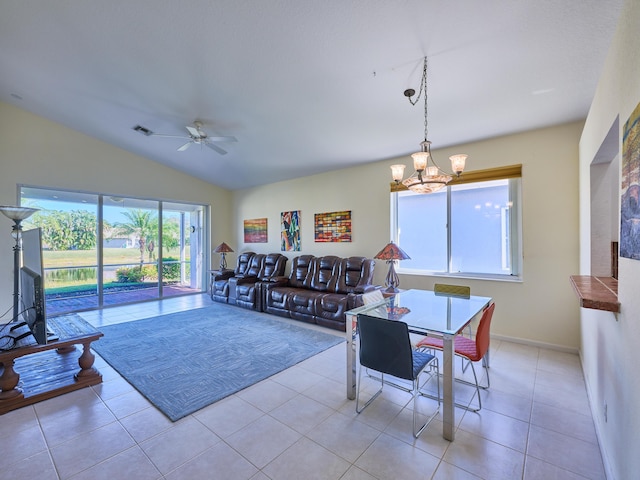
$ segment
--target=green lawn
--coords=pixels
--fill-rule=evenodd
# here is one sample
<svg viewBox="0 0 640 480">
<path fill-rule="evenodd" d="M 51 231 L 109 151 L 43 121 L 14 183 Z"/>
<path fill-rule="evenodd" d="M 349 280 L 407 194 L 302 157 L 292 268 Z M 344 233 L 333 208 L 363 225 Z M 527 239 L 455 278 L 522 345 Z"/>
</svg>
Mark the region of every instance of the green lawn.
<svg viewBox="0 0 640 480">
<path fill-rule="evenodd" d="M 46 287 L 47 293 L 88 289 L 95 288 L 96 284 L 97 262 L 97 251 L 92 250 L 43 251 L 43 263 L 45 269 L 58 269 L 48 271 L 46 278 Z M 105 288 L 109 285 L 124 285 L 117 283 L 114 271 L 115 267 L 108 268 L 109 265 L 116 265 L 126 267 L 134 267 L 140 264 L 140 250 L 132 248 L 105 248 L 103 252 L 105 269 Z M 165 254 L 164 258 L 179 258 L 179 251 L 176 249 Z M 144 263 L 156 262 L 145 254 Z M 144 267 L 156 270 L 151 265 Z M 83 268 L 71 268 L 73 267 L 85 267 Z"/>
<path fill-rule="evenodd" d="M 92 250 L 75 250 L 57 251 L 43 250 L 43 262 L 45 268 L 52 268 L 82 266 L 93 266 L 97 265 L 97 253 L 95 249 Z M 140 261 L 140 253 L 139 249 L 133 248 L 103 248 L 104 264 L 138 264 Z M 179 251 L 176 249 L 165 252 L 164 258 L 170 257 L 179 258 Z M 150 262 L 148 256 L 145 252 L 144 262 Z M 187 260 L 189 259 L 187 250 Z"/>
</svg>

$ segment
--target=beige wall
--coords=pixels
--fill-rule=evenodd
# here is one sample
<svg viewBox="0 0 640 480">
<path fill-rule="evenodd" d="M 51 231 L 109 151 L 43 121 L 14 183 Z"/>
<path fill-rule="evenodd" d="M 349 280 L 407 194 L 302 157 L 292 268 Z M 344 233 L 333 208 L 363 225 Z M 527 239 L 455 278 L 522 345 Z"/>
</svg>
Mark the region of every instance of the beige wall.
<svg viewBox="0 0 640 480">
<path fill-rule="evenodd" d="M 637 355 L 640 333 L 640 261 L 619 258 L 619 300 L 621 304 L 621 313 L 617 315 L 590 309 L 581 309 L 581 356 L 594 419 L 609 479 L 624 479 L 637 478 L 640 467 L 640 416 L 637 412 L 640 404 L 640 378 Z M 622 129 L 632 111 L 640 101 L 640 37 L 637 32 L 640 21 L 640 1 L 626 0 L 601 78 L 580 142 L 580 274 L 591 274 L 591 217 L 590 206 L 591 164 L 611 126 L 619 115 L 619 150 L 622 151 Z"/>
<path fill-rule="evenodd" d="M 433 152 L 437 160 L 462 151 L 469 154 L 468 169 L 480 169 L 521 163 L 523 167 L 523 191 L 524 281 L 520 283 L 476 280 L 460 280 L 456 282 L 470 285 L 474 293 L 494 297 L 497 306 L 492 327 L 494 335 L 554 346 L 577 351 L 579 340 L 578 324 L 579 308 L 569 282 L 569 276 L 578 272 L 578 140 L 583 124 L 578 122 L 474 143 Z M 290 210 L 301 210 L 302 252 L 286 252 L 289 258 L 302 254 L 350 256 L 361 255 L 372 257 L 390 240 L 390 164 L 401 162 L 411 166 L 408 156 L 395 159 L 240 191 L 233 192 L 233 218 L 237 219 L 233 244 L 236 251 L 252 250 L 264 253 L 280 251 L 279 212 Z M 337 210 L 352 210 L 353 243 L 313 243 L 313 214 Z M 243 219 L 268 218 L 268 244 L 243 244 Z M 401 288 L 431 288 L 437 278 L 401 275 Z M 387 269 L 383 262 L 377 262 L 375 282 L 383 285 Z"/>
<path fill-rule="evenodd" d="M 17 185 L 21 184 L 75 190 L 163 199 L 211 205 L 212 225 L 212 243 L 220 242 L 229 237 L 231 231 L 230 210 L 230 192 L 151 161 L 124 151 L 12 106 L 0 102 L 0 204 L 16 205 L 17 199 Z M 0 257 L 0 310 L 4 311 L 12 306 L 13 274 L 13 240 L 10 235 L 12 222 L 4 216 L 0 216 L 0 252 L 4 252 Z"/>
</svg>

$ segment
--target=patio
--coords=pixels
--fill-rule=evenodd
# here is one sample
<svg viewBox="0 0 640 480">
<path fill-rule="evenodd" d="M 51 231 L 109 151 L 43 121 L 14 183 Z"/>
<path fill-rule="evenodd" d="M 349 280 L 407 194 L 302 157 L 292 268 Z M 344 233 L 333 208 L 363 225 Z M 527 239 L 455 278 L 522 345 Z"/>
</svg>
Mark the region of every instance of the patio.
<svg viewBox="0 0 640 480">
<path fill-rule="evenodd" d="M 46 312 L 47 316 L 53 316 L 66 313 L 96 309 L 100 308 L 97 294 L 90 294 L 57 298 L 47 298 L 46 303 Z M 109 293 L 105 292 L 103 296 L 103 307 L 128 304 L 138 302 L 159 299 L 158 290 L 157 286 L 156 287 L 141 288 Z M 163 288 L 163 298 L 173 297 L 183 295 L 197 293 L 203 293 L 199 290 L 185 286 L 175 285 L 165 285 Z"/>
</svg>

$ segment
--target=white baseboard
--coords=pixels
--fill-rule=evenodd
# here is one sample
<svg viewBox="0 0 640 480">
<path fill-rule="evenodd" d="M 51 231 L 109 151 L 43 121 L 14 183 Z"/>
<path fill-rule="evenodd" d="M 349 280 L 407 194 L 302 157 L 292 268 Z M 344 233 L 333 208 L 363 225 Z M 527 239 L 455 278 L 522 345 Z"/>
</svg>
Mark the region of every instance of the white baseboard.
<svg viewBox="0 0 640 480">
<path fill-rule="evenodd" d="M 579 349 L 550 343 L 534 341 L 532 340 L 515 337 L 504 336 L 491 334 L 491 338 L 497 340 L 501 340 L 531 346 L 542 348 L 574 354 L 579 354 Z"/>
</svg>

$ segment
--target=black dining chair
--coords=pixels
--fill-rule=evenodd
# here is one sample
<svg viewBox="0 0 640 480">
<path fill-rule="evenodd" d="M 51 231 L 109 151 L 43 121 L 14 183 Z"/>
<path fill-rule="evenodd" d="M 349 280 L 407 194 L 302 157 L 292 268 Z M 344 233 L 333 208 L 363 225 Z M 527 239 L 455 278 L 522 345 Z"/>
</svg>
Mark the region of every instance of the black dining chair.
<svg viewBox="0 0 640 480">
<path fill-rule="evenodd" d="M 413 402 L 413 435 L 417 438 L 439 412 L 440 399 L 439 380 L 438 382 L 438 408 L 419 429 L 418 420 L 417 398 L 421 395 L 420 374 L 428 371 L 430 378 L 439 379 L 439 370 L 438 359 L 429 353 L 416 351 L 412 348 L 407 324 L 403 322 L 378 318 L 359 313 L 357 322 L 360 342 L 359 356 L 360 366 L 356 396 L 356 412 L 359 414 L 377 398 L 386 384 L 412 394 Z M 362 376 L 362 372 L 364 368 L 379 372 L 381 384 L 380 388 L 361 408 L 359 399 Z M 389 380 L 385 381 L 385 375 L 389 375 L 394 377 L 412 382 L 412 389 Z"/>
</svg>

